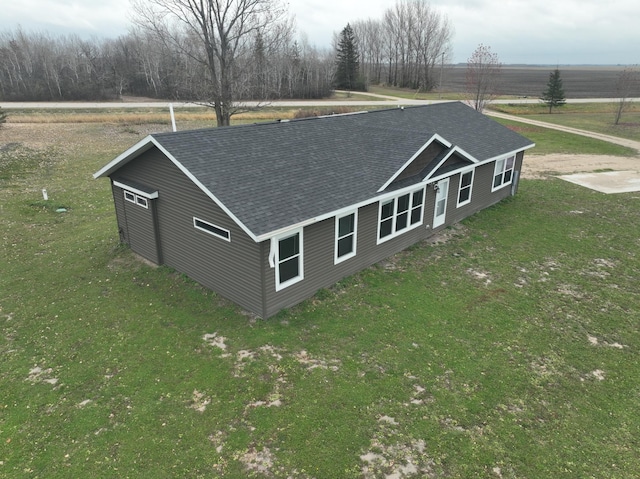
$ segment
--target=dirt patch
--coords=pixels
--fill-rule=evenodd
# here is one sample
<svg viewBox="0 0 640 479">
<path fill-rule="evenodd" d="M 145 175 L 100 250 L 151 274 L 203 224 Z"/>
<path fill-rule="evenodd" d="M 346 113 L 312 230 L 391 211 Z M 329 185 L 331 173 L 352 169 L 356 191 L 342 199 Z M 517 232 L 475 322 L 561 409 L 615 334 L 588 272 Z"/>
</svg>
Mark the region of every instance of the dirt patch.
<svg viewBox="0 0 640 479">
<path fill-rule="evenodd" d="M 29 374 L 26 380 L 33 383 L 46 383 L 54 386 L 59 382 L 58 378 L 52 377 L 53 372 L 52 368 L 43 369 L 42 367 L 36 366 L 29 371 Z"/>
<path fill-rule="evenodd" d="M 551 155 L 530 155 L 525 157 L 522 170 L 522 178 L 533 179 L 542 179 L 561 174 L 583 172 L 591 172 L 599 170 L 623 170 L 640 171 L 640 157 L 625 157 L 600 155 L 549 154 Z"/>
</svg>

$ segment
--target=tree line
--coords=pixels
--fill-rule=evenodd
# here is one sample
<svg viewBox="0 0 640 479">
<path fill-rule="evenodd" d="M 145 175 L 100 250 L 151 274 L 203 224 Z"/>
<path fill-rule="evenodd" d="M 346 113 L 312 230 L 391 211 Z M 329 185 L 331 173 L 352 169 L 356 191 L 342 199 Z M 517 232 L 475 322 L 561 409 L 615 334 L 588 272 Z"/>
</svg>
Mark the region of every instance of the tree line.
<svg viewBox="0 0 640 479">
<path fill-rule="evenodd" d="M 137 21 L 126 36 L 103 39 L 25 31 L 20 28 L 0 33 L 0 99 L 7 101 L 88 100 L 114 99 L 126 95 L 188 100 L 208 98 L 213 81 L 233 82 L 233 99 L 321 98 L 329 95 L 335 84 L 337 39 L 333 50 L 319 49 L 305 41 L 297 41 L 291 19 L 278 10 L 280 6 L 276 0 L 226 1 L 206 1 L 210 11 L 193 11 L 182 0 L 154 0 L 134 3 Z M 359 71 L 358 85 L 380 84 L 429 90 L 437 86 L 438 63 L 450 57 L 452 30 L 449 20 L 423 0 L 399 0 L 387 9 L 381 19 L 358 20 L 352 24 Z M 218 22 L 216 12 L 222 8 L 236 8 L 234 15 L 241 22 Z M 232 71 L 225 70 L 232 62 Z"/>
<path fill-rule="evenodd" d="M 116 99 L 124 95 L 169 99 L 198 100 L 206 98 L 210 80 L 206 65 L 197 60 L 202 46 L 189 37 L 189 32 L 183 30 L 178 36 L 179 45 L 167 42 L 160 33 L 137 27 L 127 34 L 114 39 L 83 39 L 76 35 L 56 35 L 27 32 L 19 28 L 12 31 L 0 32 L 0 101 L 100 100 Z M 243 47 L 247 54 L 240 56 L 234 67 L 239 99 L 321 98 L 330 95 L 335 65 L 333 53 L 295 40 L 292 29 L 284 29 L 275 41 L 271 32 L 255 32 Z"/>
</svg>

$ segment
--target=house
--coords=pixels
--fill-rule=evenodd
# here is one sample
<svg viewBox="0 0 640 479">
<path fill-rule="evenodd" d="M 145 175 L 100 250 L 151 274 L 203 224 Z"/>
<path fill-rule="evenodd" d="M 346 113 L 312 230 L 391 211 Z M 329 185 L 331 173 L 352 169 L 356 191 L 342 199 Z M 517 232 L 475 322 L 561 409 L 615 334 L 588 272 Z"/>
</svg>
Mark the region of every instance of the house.
<svg viewBox="0 0 640 479">
<path fill-rule="evenodd" d="M 313 295 L 316 291 L 369 266 L 506 197 L 516 193 L 524 152 L 535 145 L 531 141 L 461 103 L 455 102 L 315 118 L 149 135 L 94 174 L 94 178 L 110 177 L 120 237 L 135 252 L 154 263 L 167 265 L 265 319 Z"/>
</svg>

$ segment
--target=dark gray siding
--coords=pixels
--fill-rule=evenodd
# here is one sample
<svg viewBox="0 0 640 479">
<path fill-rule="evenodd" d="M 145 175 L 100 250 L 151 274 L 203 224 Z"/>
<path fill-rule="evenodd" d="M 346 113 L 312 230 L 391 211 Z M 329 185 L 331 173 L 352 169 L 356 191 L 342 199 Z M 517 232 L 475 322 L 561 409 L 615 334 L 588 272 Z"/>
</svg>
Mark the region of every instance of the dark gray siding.
<svg viewBox="0 0 640 479">
<path fill-rule="evenodd" d="M 303 236 L 304 244 L 304 280 L 278 292 L 275 289 L 275 270 L 268 264 L 269 242 L 263 243 L 262 269 L 263 267 L 265 304 L 263 317 L 269 317 L 284 308 L 292 306 L 310 297 L 321 288 L 329 287 L 342 278 L 355 273 L 392 255 L 481 210 L 498 202 L 511 194 L 510 185 L 491 193 L 495 161 L 476 168 L 473 181 L 472 202 L 458 209 L 457 202 L 460 174 L 456 173 L 449 177 L 450 180 L 445 223 L 436 229 L 431 228 L 434 212 L 436 194 L 432 186 L 428 184 L 426 191 L 422 225 L 399 236 L 380 244 L 376 244 L 379 206 L 377 202 L 358 209 L 357 242 L 356 256 L 338 264 L 334 265 L 335 219 L 331 218 L 304 228 Z M 523 153 L 519 153 L 516 164 L 516 170 L 520 172 Z"/>
<path fill-rule="evenodd" d="M 128 233 L 126 219 L 124 211 L 124 202 L 123 191 L 121 188 L 117 187 L 111 182 L 117 221 L 118 230 L 120 241 L 124 243 L 129 244 Z"/>
<path fill-rule="evenodd" d="M 401 180 L 412 176 L 418 174 L 438 155 L 446 148 L 435 140 L 409 165 L 407 167 L 395 180 L 396 183 Z"/>
<path fill-rule="evenodd" d="M 458 208 L 457 205 L 457 198 L 461 174 L 457 173 L 450 177 L 449 195 L 446 221 L 443 227 L 456 223 L 469 216 L 481 210 L 498 202 L 506 197 L 511 195 L 511 190 L 510 185 L 502 187 L 494 192 L 491 191 L 495 162 L 491 162 L 477 167 L 474 174 L 472 192 L 471 202 Z M 521 161 L 515 163 L 518 170 L 521 165 Z"/>
<path fill-rule="evenodd" d="M 157 209 L 157 223 L 163 263 L 187 275 L 196 281 L 230 299 L 250 311 L 262 316 L 262 302 L 259 261 L 261 248 L 241 228 L 169 160 L 155 148 L 150 150 L 117 171 L 117 177 L 138 182 L 158 190 L 159 196 L 153 201 Z M 193 216 L 230 231 L 230 242 L 197 229 L 193 225 Z M 131 230 L 130 224 L 128 230 L 130 236 Z"/>
<path fill-rule="evenodd" d="M 161 256 L 159 250 L 155 217 L 155 200 L 147 200 L 147 208 L 142 207 L 134 203 L 124 200 L 124 189 L 112 185 L 118 221 L 118 225 L 121 241 L 127 243 L 134 252 L 156 264 L 161 264 Z"/>
<path fill-rule="evenodd" d="M 403 249 L 430 235 L 430 231 L 425 228 L 424 224 L 397 237 L 377 245 L 378 203 L 374 203 L 358 209 L 357 241 L 356 256 L 334 265 L 335 231 L 335 219 L 331 218 L 304 228 L 303 236 L 304 244 L 304 280 L 278 292 L 275 289 L 275 270 L 268 265 L 268 245 L 266 249 L 267 255 L 263 260 L 265 271 L 265 291 L 267 302 L 265 317 L 271 316 L 283 308 L 291 306 L 311 296 L 319 289 L 330 286 L 344 277 L 357 272 Z M 434 201 L 433 191 L 430 190 L 426 201 Z"/>
<path fill-rule="evenodd" d="M 128 208 L 121 189 L 113 186 L 114 200 L 122 241 L 130 244 L 133 250 L 154 261 L 172 267 L 211 289 L 232 300 L 244 308 L 266 318 L 311 296 L 319 289 L 330 286 L 344 277 L 353 274 L 394 254 L 448 226 L 511 195 L 510 185 L 491 193 L 495 162 L 476 167 L 474 177 L 471 203 L 458 209 L 457 202 L 460 173 L 450 175 L 446 222 L 435 230 L 431 228 L 434 213 L 435 193 L 431 184 L 426 189 L 422 225 L 383 243 L 377 244 L 377 235 L 379 206 L 376 202 L 358 209 L 357 241 L 356 256 L 334 265 L 335 231 L 335 219 L 331 218 L 304 228 L 303 234 L 304 280 L 277 292 L 275 288 L 275 269 L 269 266 L 270 241 L 255 243 L 235 222 L 159 151 L 153 148 L 117 171 L 117 177 L 138 182 L 158 191 L 159 197 L 148 202 L 153 206 L 148 210 L 133 204 Z M 193 228 L 193 216 L 230 231 L 230 242 Z M 152 245 L 147 238 L 137 238 L 131 224 L 148 228 L 152 238 L 154 212 L 158 255 L 154 258 Z M 522 163 L 522 152 L 517 158 L 515 170 L 520 171 Z M 147 216 L 138 217 L 146 212 Z"/>
</svg>

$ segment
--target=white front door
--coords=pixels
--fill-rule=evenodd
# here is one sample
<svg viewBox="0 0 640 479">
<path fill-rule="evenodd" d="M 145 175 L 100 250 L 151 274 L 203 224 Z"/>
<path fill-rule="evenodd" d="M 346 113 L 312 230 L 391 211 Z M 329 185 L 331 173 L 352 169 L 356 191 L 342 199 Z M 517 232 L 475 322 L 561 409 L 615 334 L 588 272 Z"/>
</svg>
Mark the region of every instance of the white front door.
<svg viewBox="0 0 640 479">
<path fill-rule="evenodd" d="M 433 229 L 441 225 L 445 222 L 449 184 L 449 178 L 438 181 L 436 184 L 437 188 L 435 203 L 435 206 L 433 224 Z"/>
</svg>

